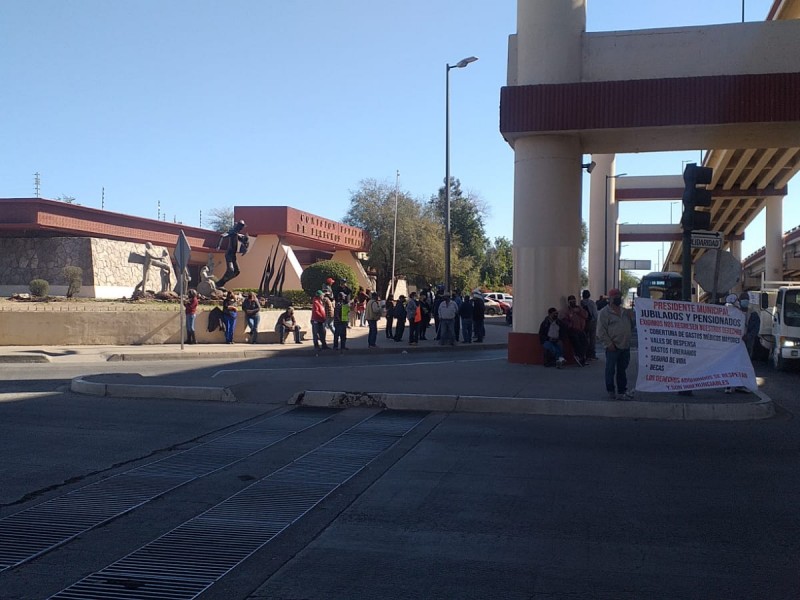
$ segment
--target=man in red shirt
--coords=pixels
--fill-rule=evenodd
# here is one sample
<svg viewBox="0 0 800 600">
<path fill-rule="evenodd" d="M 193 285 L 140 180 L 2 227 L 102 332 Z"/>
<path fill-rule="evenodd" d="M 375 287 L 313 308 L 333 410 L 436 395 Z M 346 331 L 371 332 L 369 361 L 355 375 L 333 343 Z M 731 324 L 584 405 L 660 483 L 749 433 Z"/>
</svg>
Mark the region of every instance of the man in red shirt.
<svg viewBox="0 0 800 600">
<path fill-rule="evenodd" d="M 311 324 L 313 341 L 315 349 L 327 350 L 329 348 L 326 342 L 326 329 L 325 325 L 327 317 L 324 301 L 324 291 L 318 290 L 313 301 L 312 305 Z"/>
</svg>

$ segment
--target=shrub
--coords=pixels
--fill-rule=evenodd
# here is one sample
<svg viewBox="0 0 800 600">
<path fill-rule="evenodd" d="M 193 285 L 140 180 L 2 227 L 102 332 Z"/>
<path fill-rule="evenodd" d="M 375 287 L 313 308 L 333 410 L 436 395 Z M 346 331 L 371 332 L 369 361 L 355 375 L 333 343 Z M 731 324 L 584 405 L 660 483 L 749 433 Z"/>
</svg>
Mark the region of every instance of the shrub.
<svg viewBox="0 0 800 600">
<path fill-rule="evenodd" d="M 66 266 L 63 270 L 63 274 L 67 282 L 68 286 L 66 294 L 66 298 L 72 298 L 74 295 L 79 293 L 82 285 L 82 268 L 75 266 Z"/>
<path fill-rule="evenodd" d="M 335 261 L 328 260 L 326 261 L 321 261 L 311 265 L 304 270 L 301 276 L 301 284 L 305 293 L 310 297 L 314 296 L 317 290 L 321 289 L 328 278 L 332 278 L 337 282 L 341 279 L 346 279 L 349 286 L 353 289 L 357 289 L 357 278 L 355 273 L 349 265 Z"/>
<path fill-rule="evenodd" d="M 36 297 L 47 297 L 49 293 L 49 284 L 46 280 L 40 279 L 35 279 L 29 282 L 29 289 L 32 295 Z"/>
<path fill-rule="evenodd" d="M 311 301 L 308 294 L 303 290 L 284 290 L 281 295 L 284 298 L 295 307 L 302 306 L 306 306 L 310 305 Z"/>
</svg>

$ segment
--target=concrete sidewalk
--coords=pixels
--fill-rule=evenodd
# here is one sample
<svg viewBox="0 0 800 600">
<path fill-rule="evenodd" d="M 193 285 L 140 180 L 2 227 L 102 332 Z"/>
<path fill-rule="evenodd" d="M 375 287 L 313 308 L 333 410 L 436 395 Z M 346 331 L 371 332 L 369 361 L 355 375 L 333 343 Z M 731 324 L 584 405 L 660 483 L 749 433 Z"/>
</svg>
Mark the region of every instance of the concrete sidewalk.
<svg viewBox="0 0 800 600">
<path fill-rule="evenodd" d="M 332 387 L 330 379 L 316 377 L 299 379 L 291 368 L 287 377 L 295 377 L 291 402 L 309 406 L 374 406 L 398 410 L 423 410 L 669 419 L 674 420 L 740 420 L 769 418 L 776 413 L 772 401 L 763 393 L 726 395 L 720 390 L 697 390 L 691 398 L 668 393 L 637 394 L 633 401 L 608 401 L 604 389 L 603 358 L 584 368 L 572 364 L 563 369 L 508 363 L 505 357 L 509 329 L 501 318 L 487 319 L 485 342 L 443 347 L 431 339 L 414 346 L 387 340 L 381 328 L 376 349 L 367 348 L 367 328 L 350 329 L 347 351 L 315 351 L 311 343 L 278 345 L 212 344 L 193 346 L 95 346 L 63 348 L 6 347 L 0 351 L 0 362 L 42 361 L 85 366 L 88 374 L 92 363 L 118 361 L 131 362 L 146 361 L 195 361 L 204 367 L 193 371 L 190 386 L 179 374 L 145 377 L 133 372 L 75 377 L 70 385 L 73 392 L 98 396 L 184 399 L 231 402 L 248 396 L 248 388 L 260 389 L 281 370 L 255 361 L 289 357 L 301 360 L 298 370 L 357 369 L 360 376 L 339 381 L 346 387 Z M 414 377 L 387 375 L 386 368 L 400 367 L 410 365 Z M 630 389 L 635 385 L 638 362 L 634 351 L 629 372 Z M 207 364 L 213 361 L 221 368 L 213 375 Z M 453 376 L 442 377 L 443 367 L 448 374 L 452 363 Z M 236 364 L 248 360 L 247 366 Z"/>
<path fill-rule="evenodd" d="M 182 350 L 179 344 L 63 346 L 0 346 L 0 363 L 68 363 L 120 361 L 209 360 L 236 360 L 285 356 L 317 355 L 310 336 L 299 345 L 289 339 L 285 344 L 251 344 L 243 343 L 227 344 L 223 343 L 211 344 L 185 345 Z M 428 339 L 419 342 L 417 346 L 409 346 L 407 331 L 402 342 L 395 342 L 386 338 L 384 332 L 384 321 L 379 321 L 378 348 L 369 349 L 367 343 L 368 327 L 357 327 L 348 330 L 347 354 L 371 354 L 396 353 L 403 350 L 410 352 L 444 352 L 506 348 L 509 328 L 505 323 L 503 316 L 486 318 L 486 336 L 482 343 L 460 344 L 453 346 L 440 346 L 438 342 L 433 340 L 433 327 L 429 328 Z M 332 347 L 332 335 L 328 331 L 326 341 Z"/>
</svg>

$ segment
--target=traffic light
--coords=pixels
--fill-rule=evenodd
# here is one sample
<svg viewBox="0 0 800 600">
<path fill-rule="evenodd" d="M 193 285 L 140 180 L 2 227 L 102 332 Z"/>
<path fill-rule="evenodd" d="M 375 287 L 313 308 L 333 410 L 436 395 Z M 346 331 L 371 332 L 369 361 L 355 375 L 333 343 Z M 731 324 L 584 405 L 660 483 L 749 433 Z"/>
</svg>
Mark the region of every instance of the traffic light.
<svg viewBox="0 0 800 600">
<path fill-rule="evenodd" d="M 682 199 L 683 203 L 683 213 L 681 224 L 684 230 L 689 231 L 710 229 L 711 216 L 709 212 L 698 211 L 696 207 L 707 207 L 711 205 L 711 191 L 697 186 L 709 184 L 712 179 L 713 169 L 709 167 L 698 167 L 696 163 L 688 163 L 685 168 L 683 175 L 685 187 Z"/>
</svg>

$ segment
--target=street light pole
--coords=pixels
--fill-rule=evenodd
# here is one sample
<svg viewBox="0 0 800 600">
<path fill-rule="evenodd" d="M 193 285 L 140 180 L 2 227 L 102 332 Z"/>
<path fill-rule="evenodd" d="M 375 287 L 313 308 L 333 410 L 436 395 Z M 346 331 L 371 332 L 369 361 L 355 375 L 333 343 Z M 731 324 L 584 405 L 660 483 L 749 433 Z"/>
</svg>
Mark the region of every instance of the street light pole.
<svg viewBox="0 0 800 600">
<path fill-rule="evenodd" d="M 445 266 L 444 280 L 445 292 L 449 294 L 451 287 L 451 233 L 450 210 L 450 144 L 449 121 L 449 73 L 452 68 L 464 68 L 469 64 L 478 60 L 478 57 L 471 56 L 463 59 L 454 65 L 446 64 L 446 91 L 445 154 L 445 244 L 444 252 Z"/>
<path fill-rule="evenodd" d="M 396 244 L 397 228 L 398 206 L 399 171 L 397 169 L 396 175 L 395 198 L 394 223 L 393 238 L 392 267 L 390 289 L 390 293 L 393 295 L 395 291 L 395 277 L 396 255 Z"/>
<path fill-rule="evenodd" d="M 602 293 L 607 293 L 608 289 L 608 221 L 609 193 L 609 180 L 618 178 L 627 175 L 627 172 L 615 175 L 605 175 L 605 200 L 604 223 L 604 289 Z"/>
</svg>

